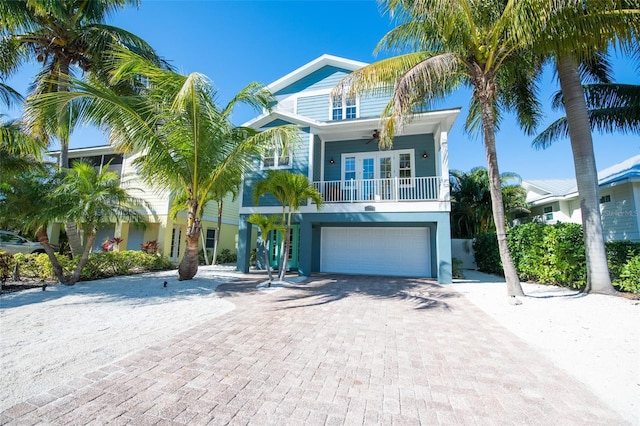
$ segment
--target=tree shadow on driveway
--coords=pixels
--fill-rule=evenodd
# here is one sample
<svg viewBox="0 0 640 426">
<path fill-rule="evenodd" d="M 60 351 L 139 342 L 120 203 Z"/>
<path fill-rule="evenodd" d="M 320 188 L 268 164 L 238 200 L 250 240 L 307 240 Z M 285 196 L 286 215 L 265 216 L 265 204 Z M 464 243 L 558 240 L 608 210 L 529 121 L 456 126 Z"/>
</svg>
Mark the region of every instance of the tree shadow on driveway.
<svg viewBox="0 0 640 426">
<path fill-rule="evenodd" d="M 321 305 L 342 300 L 351 297 L 366 297 L 376 299 L 396 300 L 412 303 L 415 309 L 449 309 L 450 305 L 446 300 L 463 297 L 457 292 L 450 291 L 431 280 L 423 278 L 415 278 L 380 276 L 366 276 L 323 274 L 318 274 L 311 277 L 302 283 L 289 285 L 288 288 L 294 291 L 281 296 L 276 300 L 287 304 L 279 309 L 291 309 Z"/>
</svg>

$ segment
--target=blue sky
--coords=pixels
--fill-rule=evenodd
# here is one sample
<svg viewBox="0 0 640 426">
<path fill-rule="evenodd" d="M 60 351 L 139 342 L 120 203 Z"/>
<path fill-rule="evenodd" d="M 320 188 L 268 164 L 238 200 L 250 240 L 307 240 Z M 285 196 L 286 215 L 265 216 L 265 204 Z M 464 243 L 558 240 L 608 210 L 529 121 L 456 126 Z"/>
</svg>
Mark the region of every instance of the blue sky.
<svg viewBox="0 0 640 426">
<path fill-rule="evenodd" d="M 374 57 L 373 51 L 377 43 L 392 26 L 389 17 L 381 15 L 376 0 L 272 1 L 205 1 L 143 0 L 139 9 L 131 8 L 120 11 L 110 19 L 109 23 L 126 29 L 144 38 L 182 73 L 201 72 L 211 79 L 218 91 L 218 103 L 224 104 L 243 87 L 253 80 L 268 84 L 325 53 L 365 62 L 371 62 L 389 55 L 384 53 Z M 515 124 L 513 117 L 506 117 L 497 136 L 499 170 L 519 173 L 524 179 L 569 178 L 575 176 L 569 140 L 558 141 L 549 150 L 537 151 L 530 147 L 531 137 L 524 134 Z M 439 103 L 436 108 L 462 107 L 462 111 L 449 136 L 450 168 L 466 171 L 486 164 L 481 138 L 464 134 L 463 125 L 468 109 L 470 90 L 462 89 L 449 98 Z M 620 134 L 603 135 L 594 132 L 594 145 L 598 170 L 640 153 L 640 137 Z M 101 145 L 106 143 L 104 135 L 92 129 L 79 129 L 72 137 L 71 148 Z M 623 58 L 614 62 L 615 78 L 621 82 L 640 84 L 633 64 Z M 549 70 L 543 77 L 540 98 L 545 107 L 549 106 L 551 97 L 559 87 Z M 24 93 L 38 66 L 26 66 L 9 83 Z M 250 110 L 238 110 L 233 118 L 234 124 L 241 124 L 256 115 Z M 561 114 L 548 109 L 541 130 Z"/>
</svg>

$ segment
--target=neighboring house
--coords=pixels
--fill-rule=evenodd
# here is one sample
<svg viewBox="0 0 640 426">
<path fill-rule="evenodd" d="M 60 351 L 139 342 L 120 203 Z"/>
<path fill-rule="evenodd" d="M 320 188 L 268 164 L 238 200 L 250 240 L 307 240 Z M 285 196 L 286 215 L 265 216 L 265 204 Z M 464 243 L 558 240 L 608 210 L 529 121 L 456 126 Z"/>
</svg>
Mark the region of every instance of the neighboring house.
<svg viewBox="0 0 640 426">
<path fill-rule="evenodd" d="M 598 172 L 600 204 L 604 235 L 607 241 L 618 240 L 640 241 L 640 155 L 636 155 L 622 162 Z M 527 201 L 531 206 L 531 220 L 550 224 L 562 222 L 582 223 L 582 219 L 576 182 L 574 179 L 557 179 L 553 180 L 539 180 L 523 181 L 522 185 L 527 191 Z"/>
<path fill-rule="evenodd" d="M 110 162 L 108 170 L 116 172 L 121 178 L 121 186 L 129 188 L 129 194 L 148 201 L 151 211 L 146 211 L 148 222 L 145 227 L 125 222 L 102 227 L 98 230 L 94 250 L 98 251 L 106 240 L 117 237 L 123 240 L 119 245 L 119 250 L 140 250 L 143 243 L 156 240 L 158 244 L 159 252 L 175 263 L 180 262 L 186 246 L 186 212 L 181 212 L 174 220 L 169 216 L 171 195 L 169 192 L 161 192 L 144 183 L 137 174 L 132 164 L 135 155 L 122 155 L 115 153 L 111 146 L 98 146 L 97 147 L 74 149 L 69 150 L 70 165 L 77 161 L 87 161 L 99 168 Z M 222 226 L 218 251 L 226 248 L 235 254 L 237 249 L 238 223 L 238 212 L 239 202 L 228 195 L 223 201 Z M 201 240 L 209 250 L 213 250 L 215 234 L 217 226 L 217 203 L 211 201 L 205 208 L 202 220 L 203 233 Z M 58 224 L 51 232 L 52 241 L 57 243 L 60 225 Z M 54 152 L 50 154 L 55 157 L 60 153 Z"/>
<path fill-rule="evenodd" d="M 442 283 L 451 282 L 450 202 L 449 192 L 447 135 L 459 113 L 460 108 L 421 113 L 404 126 L 402 133 L 395 136 L 392 150 L 379 150 L 377 137 L 381 113 L 390 98 L 390 93 L 363 97 L 331 99 L 330 92 L 343 77 L 367 64 L 332 56 L 324 55 L 268 85 L 277 100 L 271 112 L 266 112 L 245 124 L 257 130 L 284 124 L 293 124 L 299 126 L 300 142 L 287 152 L 272 151 L 261 159 L 256 159 L 253 170 L 245 175 L 241 196 L 238 259 L 238 270 L 248 272 L 250 264 L 252 225 L 246 221 L 251 213 L 281 214 L 282 208 L 274 197 L 264 196 L 254 205 L 252 186 L 271 169 L 282 169 L 306 175 L 323 195 L 326 205 L 318 212 L 315 205 L 303 205 L 295 217 L 288 266 L 304 276 L 317 272 L 435 277 Z M 271 260 L 275 266 L 278 256 L 280 234 L 268 236 Z"/>
</svg>

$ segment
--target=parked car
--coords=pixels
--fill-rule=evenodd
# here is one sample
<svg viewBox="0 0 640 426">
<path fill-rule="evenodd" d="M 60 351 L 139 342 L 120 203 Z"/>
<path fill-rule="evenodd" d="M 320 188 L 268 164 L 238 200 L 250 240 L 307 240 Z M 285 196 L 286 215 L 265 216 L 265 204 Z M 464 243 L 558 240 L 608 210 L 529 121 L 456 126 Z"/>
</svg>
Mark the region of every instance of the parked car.
<svg viewBox="0 0 640 426">
<path fill-rule="evenodd" d="M 15 233 L 8 231 L 0 231 L 0 250 L 11 254 L 22 253 L 26 254 L 37 253 L 44 253 L 45 251 L 41 243 L 31 241 Z"/>
</svg>

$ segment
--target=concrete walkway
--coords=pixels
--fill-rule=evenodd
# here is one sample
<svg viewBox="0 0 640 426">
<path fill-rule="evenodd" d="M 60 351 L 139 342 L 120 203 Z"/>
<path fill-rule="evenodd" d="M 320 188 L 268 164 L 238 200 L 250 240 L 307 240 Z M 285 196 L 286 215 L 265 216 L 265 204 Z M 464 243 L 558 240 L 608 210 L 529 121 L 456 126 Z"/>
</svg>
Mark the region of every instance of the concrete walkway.
<svg viewBox="0 0 640 426">
<path fill-rule="evenodd" d="M 0 413 L 0 424 L 190 424 L 280 424 L 284 425 L 441 424 L 588 424 L 615 425 L 628 424 L 590 392 L 586 386 L 566 374 L 454 290 L 420 279 L 332 276 L 320 276 L 270 293 L 256 290 L 257 280 L 251 277 L 217 287 L 218 296 L 236 305 L 236 309 L 218 318 L 197 324 L 167 340 L 144 348 L 128 356 L 11 407 Z"/>
</svg>

